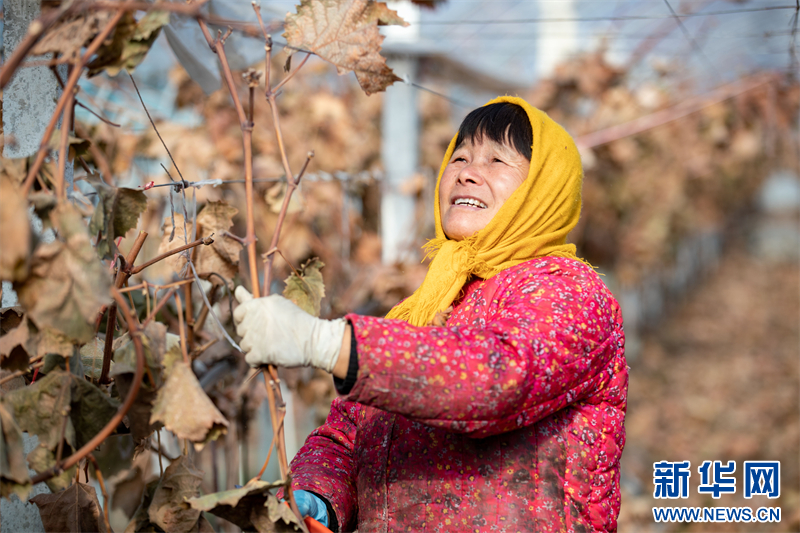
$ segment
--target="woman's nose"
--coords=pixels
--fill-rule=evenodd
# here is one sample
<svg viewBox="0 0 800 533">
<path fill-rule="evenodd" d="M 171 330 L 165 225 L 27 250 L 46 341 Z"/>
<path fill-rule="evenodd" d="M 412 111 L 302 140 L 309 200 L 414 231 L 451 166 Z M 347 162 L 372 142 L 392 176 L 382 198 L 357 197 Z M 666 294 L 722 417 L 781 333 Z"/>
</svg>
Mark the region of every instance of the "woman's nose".
<svg viewBox="0 0 800 533">
<path fill-rule="evenodd" d="M 457 182 L 461 184 L 474 184 L 481 185 L 484 181 L 483 173 L 476 163 L 473 162 L 464 166 L 458 174 L 457 178 Z"/>
</svg>

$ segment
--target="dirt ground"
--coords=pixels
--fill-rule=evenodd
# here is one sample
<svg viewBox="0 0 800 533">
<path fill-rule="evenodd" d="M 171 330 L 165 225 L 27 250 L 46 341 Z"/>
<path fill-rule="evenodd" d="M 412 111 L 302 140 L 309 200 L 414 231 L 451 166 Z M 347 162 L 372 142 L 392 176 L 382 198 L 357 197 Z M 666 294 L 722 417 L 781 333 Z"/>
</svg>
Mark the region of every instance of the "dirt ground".
<svg viewBox="0 0 800 533">
<path fill-rule="evenodd" d="M 697 285 L 696 289 L 674 309 L 658 330 L 644 335 L 640 355 L 629 363 L 631 368 L 626 425 L 627 442 L 622 459 L 622 506 L 619 522 L 619 532 L 664 531 L 800 531 L 800 267 L 794 262 L 777 263 L 757 259 L 747 252 L 745 244 L 737 244 L 724 255 L 718 269 Z M 732 524 L 728 523 L 656 524 L 652 512 L 653 506 L 781 507 L 781 524 Z M 781 498 L 770 500 L 764 495 L 745 500 L 742 476 L 745 460 L 780 460 Z M 653 462 L 691 460 L 689 499 L 654 500 Z M 736 461 L 736 492 L 715 500 L 709 495 L 696 492 L 701 478 L 696 468 L 706 460 Z"/>
</svg>

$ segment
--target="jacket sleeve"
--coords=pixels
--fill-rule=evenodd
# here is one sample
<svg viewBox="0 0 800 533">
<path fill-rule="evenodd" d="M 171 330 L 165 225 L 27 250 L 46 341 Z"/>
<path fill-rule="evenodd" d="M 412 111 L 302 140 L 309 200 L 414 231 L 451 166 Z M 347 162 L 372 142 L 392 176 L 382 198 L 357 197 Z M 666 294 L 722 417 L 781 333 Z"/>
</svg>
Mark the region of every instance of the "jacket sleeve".
<svg viewBox="0 0 800 533">
<path fill-rule="evenodd" d="M 350 315 L 357 341 L 359 365 L 358 379 L 347 399 L 408 417 L 430 425 L 480 438 L 527 426 L 577 401 L 585 399 L 608 382 L 622 360 L 623 341 L 619 306 L 594 273 L 581 275 L 551 275 L 539 272 L 525 272 L 500 287 L 495 297 L 498 301 L 497 311 L 482 324 L 438 327 L 414 327 L 402 321 Z"/>
<path fill-rule="evenodd" d="M 356 474 L 354 450 L 359 406 L 351 402 L 345 401 L 343 397 L 338 397 L 332 402 L 331 411 L 324 424 L 312 432 L 291 462 L 292 484 L 293 490 L 307 490 L 327 499 L 334 511 L 341 531 L 350 531 L 355 527 L 357 512 Z"/>
</svg>

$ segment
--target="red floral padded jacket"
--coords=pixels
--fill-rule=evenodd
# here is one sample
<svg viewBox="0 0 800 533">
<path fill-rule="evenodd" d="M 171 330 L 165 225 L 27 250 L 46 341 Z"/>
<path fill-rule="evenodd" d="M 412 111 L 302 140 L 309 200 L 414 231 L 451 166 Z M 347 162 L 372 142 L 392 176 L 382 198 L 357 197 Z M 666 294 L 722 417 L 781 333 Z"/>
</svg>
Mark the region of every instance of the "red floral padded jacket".
<svg viewBox="0 0 800 533">
<path fill-rule="evenodd" d="M 619 305 L 593 270 L 573 259 L 543 257 L 511 267 L 491 279 L 468 282 L 445 327 L 415 327 L 398 320 L 349 315 L 356 337 L 359 368 L 356 384 L 348 395 L 335 399 L 327 422 L 311 434 L 292 462 L 293 488 L 312 491 L 329 500 L 343 531 L 523 531 L 552 532 L 615 531 L 620 506 L 619 461 L 625 440 L 624 420 L 628 375 L 624 354 L 624 336 Z"/>
</svg>

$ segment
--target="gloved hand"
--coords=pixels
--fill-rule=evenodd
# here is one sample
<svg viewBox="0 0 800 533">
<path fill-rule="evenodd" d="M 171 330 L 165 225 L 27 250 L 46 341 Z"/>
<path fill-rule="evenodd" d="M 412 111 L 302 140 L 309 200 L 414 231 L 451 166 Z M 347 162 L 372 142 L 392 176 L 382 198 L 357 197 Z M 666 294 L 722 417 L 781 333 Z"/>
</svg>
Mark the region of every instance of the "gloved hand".
<svg viewBox="0 0 800 533">
<path fill-rule="evenodd" d="M 329 521 L 327 507 L 324 501 L 313 493 L 302 490 L 297 490 L 292 492 L 300 514 L 304 517 L 312 517 L 326 527 L 329 527 Z"/>
<path fill-rule="evenodd" d="M 234 293 L 240 304 L 233 313 L 233 317 L 237 332 L 242 339 L 240 346 L 245 351 L 247 363 L 254 367 L 270 364 L 287 368 L 311 366 L 331 372 L 339 357 L 347 323 L 345 319 L 326 320 L 313 317 L 284 297 L 277 295 L 255 298 L 243 287 L 239 286 Z"/>
</svg>

